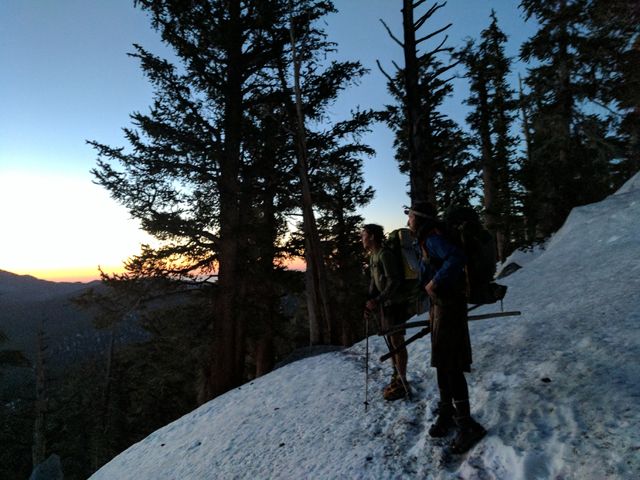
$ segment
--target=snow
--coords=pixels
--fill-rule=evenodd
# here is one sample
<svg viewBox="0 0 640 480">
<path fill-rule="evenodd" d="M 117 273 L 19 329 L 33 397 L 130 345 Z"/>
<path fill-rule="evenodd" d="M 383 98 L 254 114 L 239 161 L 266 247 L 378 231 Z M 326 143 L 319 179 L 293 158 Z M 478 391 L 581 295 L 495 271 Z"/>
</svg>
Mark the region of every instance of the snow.
<svg viewBox="0 0 640 480">
<path fill-rule="evenodd" d="M 487 436 L 467 454 L 457 458 L 442 454 L 447 440 L 433 440 L 426 434 L 438 399 L 434 370 L 429 367 L 429 340 L 425 337 L 409 346 L 409 378 L 414 393 L 412 401 L 385 402 L 379 394 L 390 376 L 390 367 L 377 361 L 386 350 L 381 337 L 370 337 L 369 410 L 364 411 L 364 340 L 351 348 L 297 361 L 217 398 L 130 447 L 93 475 L 92 479 L 283 479 L 399 479 L 403 478 L 438 479 L 628 479 L 640 477 L 640 271 L 640 176 L 602 202 L 574 209 L 564 225 L 537 256 L 524 267 L 500 282 L 509 286 L 504 309 L 523 311 L 521 316 L 470 322 L 474 359 L 473 370 L 468 376 L 473 416 L 489 430 Z M 498 310 L 496 305 L 479 308 L 478 314 Z"/>
<path fill-rule="evenodd" d="M 497 268 L 498 272 L 503 268 L 513 263 L 523 267 L 529 263 L 536 259 L 545 251 L 546 245 L 545 243 L 541 243 L 533 246 L 533 247 L 525 249 L 520 249 L 515 251 L 501 264 Z"/>
<path fill-rule="evenodd" d="M 640 189 L 640 172 L 637 172 L 634 176 L 629 179 L 615 194 L 622 194 L 627 193 L 631 191 Z"/>
</svg>

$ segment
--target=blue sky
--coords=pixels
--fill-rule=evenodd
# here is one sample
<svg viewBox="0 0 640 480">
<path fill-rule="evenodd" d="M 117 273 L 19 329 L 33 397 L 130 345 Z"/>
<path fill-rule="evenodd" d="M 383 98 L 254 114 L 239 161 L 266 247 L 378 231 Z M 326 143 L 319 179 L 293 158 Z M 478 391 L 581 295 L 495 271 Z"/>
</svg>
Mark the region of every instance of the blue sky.
<svg viewBox="0 0 640 480">
<path fill-rule="evenodd" d="M 129 113 L 146 110 L 151 101 L 151 90 L 134 59 L 127 56 L 135 42 L 158 54 L 168 53 L 143 12 L 133 8 L 133 0 L 3 0 L 0 4 L 0 105 L 0 222 L 4 227 L 0 242 L 0 269 L 52 279 L 92 277 L 98 265 L 114 270 L 127 257 L 138 252 L 140 243 L 149 241 L 126 212 L 99 187 L 92 184 L 89 171 L 95 164 L 95 153 L 84 141 L 90 138 L 114 146 L 125 145 L 121 129 L 129 124 Z M 401 0 L 334 0 L 339 13 L 328 18 L 326 29 L 330 39 L 338 43 L 337 59 L 358 59 L 372 71 L 357 87 L 351 88 L 331 110 L 337 120 L 356 107 L 379 108 L 389 101 L 384 78 L 375 65 L 376 58 L 391 72 L 393 59 L 402 65 L 402 50 L 387 34 L 379 20 L 383 19 L 401 38 Z M 447 46 L 459 47 L 467 37 L 476 37 L 489 23 L 490 9 L 495 9 L 501 26 L 510 38 L 506 53 L 516 57 L 520 44 L 534 33 L 535 26 L 524 22 L 515 0 L 449 0 L 424 28 L 425 33 L 452 22 Z M 362 211 L 367 221 L 381 223 L 388 229 L 403 225 L 402 205 L 407 203 L 406 178 L 398 174 L 392 150 L 393 134 L 383 125 L 377 125 L 365 140 L 378 151 L 376 156 L 365 163 L 365 179 L 378 191 L 373 203 Z M 457 81 L 455 94 L 445 105 L 445 112 L 462 124 L 467 109 L 462 103 L 467 93 L 464 81 Z M 423 8 L 435 2 L 427 1 Z"/>
</svg>

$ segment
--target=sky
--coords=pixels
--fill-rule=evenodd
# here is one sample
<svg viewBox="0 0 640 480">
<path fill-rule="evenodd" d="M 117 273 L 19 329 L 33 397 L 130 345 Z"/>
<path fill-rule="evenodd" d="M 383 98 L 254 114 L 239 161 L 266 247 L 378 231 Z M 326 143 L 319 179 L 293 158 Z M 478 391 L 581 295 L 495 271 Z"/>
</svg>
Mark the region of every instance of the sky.
<svg viewBox="0 0 640 480">
<path fill-rule="evenodd" d="M 366 341 L 349 348 L 293 362 L 215 399 L 158 430 L 120 454 L 94 474 L 90 480 L 196 480 L 214 478 L 325 479 L 573 479 L 588 480 L 637 478 L 640 471 L 640 410 L 637 406 L 640 395 L 640 294 L 640 173 L 617 193 L 598 203 L 575 208 L 565 223 L 542 250 L 525 254 L 517 251 L 513 257 L 524 267 L 500 281 L 509 287 L 504 310 L 520 310 L 522 315 L 469 322 L 474 361 L 468 378 L 472 416 L 487 429 L 487 435 L 464 456 L 447 455 L 445 447 L 452 437 L 434 440 L 427 435 L 438 400 L 435 369 L 429 367 L 430 347 L 429 336 L 408 345 L 408 379 L 414 399 L 384 402 L 380 393 L 391 376 L 391 366 L 377 361 L 386 350 L 382 337 L 369 337 L 368 390 L 365 383 Z M 478 313 L 496 312 L 498 305 L 479 308 Z M 369 409 L 365 411 L 363 402 L 368 391 Z"/>
<path fill-rule="evenodd" d="M 135 42 L 162 56 L 172 55 L 150 26 L 146 14 L 133 7 L 133 0 L 3 0 L 0 4 L 0 164 L 0 269 L 57 281 L 84 281 L 96 278 L 98 265 L 108 272 L 119 271 L 125 259 L 139 252 L 141 243 L 153 243 L 123 207 L 110 198 L 104 189 L 92 183 L 91 169 L 95 166 L 96 156 L 85 140 L 94 140 L 113 146 L 126 146 L 121 129 L 130 125 L 130 113 L 137 111 L 147 112 L 153 94 L 135 59 L 126 56 Z M 371 71 L 358 86 L 348 90 L 332 108 L 331 115 L 338 121 L 355 108 L 380 108 L 389 100 L 384 77 L 376 67 L 376 59 L 391 73 L 393 60 L 402 64 L 402 50 L 387 34 L 379 19 L 383 18 L 397 36 L 401 37 L 401 0 L 334 0 L 339 13 L 327 18 L 326 32 L 338 45 L 337 59 L 358 59 Z M 447 45 L 458 47 L 469 37 L 476 37 L 488 25 L 491 8 L 496 10 L 501 27 L 510 38 L 506 54 L 516 57 L 520 44 L 536 31 L 534 24 L 524 22 L 515 0 L 449 0 L 424 29 L 425 33 L 452 22 Z M 385 125 L 376 125 L 364 140 L 378 152 L 365 162 L 365 181 L 376 189 L 376 198 L 361 211 L 367 222 L 381 223 L 388 230 L 405 224 L 402 206 L 408 203 L 406 178 L 399 173 L 393 155 L 393 135 Z M 448 100 L 443 111 L 462 124 L 465 116 L 465 81 L 456 80 L 454 96 Z M 517 64 L 515 72 L 525 67 Z"/>
</svg>

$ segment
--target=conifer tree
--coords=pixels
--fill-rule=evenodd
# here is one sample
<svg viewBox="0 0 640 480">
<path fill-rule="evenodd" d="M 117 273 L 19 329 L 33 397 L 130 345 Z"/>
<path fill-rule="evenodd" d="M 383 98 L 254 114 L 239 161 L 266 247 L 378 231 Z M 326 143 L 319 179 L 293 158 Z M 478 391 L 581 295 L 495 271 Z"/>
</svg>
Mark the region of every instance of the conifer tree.
<svg viewBox="0 0 640 480">
<path fill-rule="evenodd" d="M 389 91 L 398 103 L 386 106 L 385 120 L 396 133 L 395 148 L 400 171 L 409 175 L 410 195 L 412 201 L 425 200 L 445 206 L 452 202 L 468 200 L 473 183 L 472 168 L 468 152 L 468 140 L 462 131 L 452 120 L 445 117 L 440 110 L 443 100 L 452 93 L 451 78 L 442 77 L 459 63 L 448 58 L 442 59 L 442 55 L 451 54 L 452 48 L 444 46 L 447 40 L 447 36 L 435 47 L 425 52 L 419 52 L 419 45 L 446 31 L 451 23 L 419 38 L 417 33 L 436 12 L 445 6 L 446 2 L 440 4 L 436 2 L 415 20 L 415 12 L 426 0 L 403 0 L 403 42 L 395 37 L 387 25 L 383 23 L 393 40 L 403 48 L 405 63 L 404 67 L 395 66 L 397 71 L 393 77 L 380 68 L 387 78 Z"/>
<path fill-rule="evenodd" d="M 17 350 L 0 349 L 0 374 L 1 376 L 2 371 L 1 369 L 7 367 L 26 367 L 31 364 L 21 351 Z M 7 336 L 4 332 L 0 331 L 0 345 L 5 342 L 9 340 Z"/>
<path fill-rule="evenodd" d="M 47 455 L 47 447 L 46 420 L 49 408 L 49 401 L 48 397 L 45 364 L 45 353 L 47 346 L 45 341 L 44 326 L 42 321 L 38 329 L 37 340 L 36 361 L 35 365 L 36 381 L 35 418 L 33 432 L 33 446 L 32 450 L 33 466 L 35 468 L 45 460 Z"/>
<path fill-rule="evenodd" d="M 249 336 L 263 338 L 265 342 L 253 346 L 262 373 L 273 363 L 272 335 L 279 315 L 281 264 L 286 252 L 286 237 L 290 217 L 302 211 L 302 197 L 296 163 L 297 158 L 291 64 L 290 6 L 288 0 L 231 2 L 219 0 L 143 0 L 136 3 L 150 13 L 154 27 L 161 33 L 164 41 L 175 50 L 179 65 L 174 65 L 137 46 L 134 54 L 157 91 L 151 112 L 132 114 L 134 128 L 124 129 L 131 151 L 90 142 L 99 152 L 98 166 L 94 171 L 95 178 L 142 223 L 142 227 L 161 241 L 159 248 L 147 246 L 127 264 L 126 280 L 150 277 L 179 279 L 202 283 L 204 276 L 217 276 L 216 289 L 211 289 L 212 329 L 203 400 L 223 392 L 254 374 L 246 371 Z M 306 0 L 295 3 L 299 12 L 294 17 L 296 31 L 306 32 L 303 40 L 297 45 L 301 61 L 301 94 L 304 117 L 316 122 L 324 118 L 326 108 L 344 86 L 363 73 L 361 65 L 352 62 L 334 63 L 322 71 L 320 58 L 332 48 L 316 23 L 334 8 L 331 2 Z M 309 157 L 309 172 L 322 159 Z"/>
<path fill-rule="evenodd" d="M 503 261 L 513 248 L 517 210 L 514 188 L 515 177 L 514 166 L 514 153 L 516 140 L 510 133 L 516 105 L 513 97 L 514 93 L 508 82 L 511 61 L 505 56 L 504 47 L 508 37 L 500 30 L 494 10 L 491 14 L 491 23 L 481 34 L 481 43 L 477 45 L 470 39 L 465 48 L 459 53 L 459 57 L 467 68 L 470 85 L 470 97 L 465 102 L 473 108 L 467 117 L 467 121 L 473 133 L 479 153 L 479 161 L 482 174 L 484 218 L 487 229 L 492 233 L 496 241 L 498 259 Z"/>
<path fill-rule="evenodd" d="M 372 112 L 357 112 L 351 120 L 339 122 L 326 131 L 315 133 L 310 139 L 310 145 L 321 160 L 312 173 L 312 178 L 316 187 L 314 193 L 319 214 L 318 224 L 325 248 L 325 257 L 329 272 L 331 296 L 336 309 L 341 314 L 336 317 L 335 327 L 331 339 L 332 344 L 350 345 L 357 337 L 358 333 L 355 327 L 361 319 L 367 285 L 358 280 L 364 280 L 362 273 L 362 248 L 359 235 L 363 221 L 362 217 L 356 213 L 357 209 L 369 203 L 373 195 L 373 188 L 365 186 L 362 170 L 363 164 L 362 155 L 373 155 L 373 150 L 360 142 L 361 134 L 367 130 L 373 116 Z"/>
<path fill-rule="evenodd" d="M 164 242 L 158 249 L 146 247 L 141 254 L 128 264 L 129 271 L 137 275 L 203 275 L 215 273 L 220 287 L 210 355 L 211 368 L 208 376 L 208 398 L 241 383 L 243 376 L 245 352 L 246 317 L 243 308 L 249 301 L 245 294 L 251 275 L 242 259 L 247 249 L 247 224 L 243 222 L 249 207 L 242 202 L 244 156 L 243 141 L 247 123 L 246 104 L 249 94 L 260 85 L 260 74 L 275 55 L 273 39 L 267 37 L 264 25 L 277 21 L 279 12 L 258 2 L 195 1 L 191 2 L 149 0 L 136 2 L 151 14 L 153 26 L 162 34 L 163 40 L 173 48 L 181 63 L 181 69 L 137 46 L 135 55 L 156 89 L 156 100 L 149 114 L 136 113 L 132 117 L 137 130 L 126 129 L 125 134 L 133 149 L 132 154 L 94 143 L 100 156 L 95 174 L 98 182 L 104 186 L 140 220 L 144 229 Z M 115 171 L 104 157 L 116 160 L 124 167 L 124 171 Z"/>
<path fill-rule="evenodd" d="M 527 19 L 535 18 L 541 26 L 538 32 L 521 47 L 521 59 L 531 63 L 526 83 L 529 88 L 527 108 L 530 116 L 531 142 L 530 159 L 523 164 L 521 180 L 526 191 L 525 202 L 529 238 L 544 238 L 561 226 L 572 207 L 599 200 L 612 190 L 611 172 L 615 154 L 615 139 L 610 136 L 611 120 L 593 109 L 598 96 L 597 76 L 593 76 L 598 69 L 597 61 L 592 55 L 591 42 L 593 33 L 589 26 L 589 17 L 592 4 L 589 0 L 522 0 L 521 5 Z"/>
<path fill-rule="evenodd" d="M 322 42 L 321 37 L 309 32 L 300 31 L 300 16 L 310 15 L 308 2 L 298 2 L 295 9 L 293 0 L 289 0 L 289 16 L 290 58 L 287 63 L 291 66 L 292 88 L 289 87 L 285 71 L 281 67 L 280 74 L 283 91 L 293 90 L 294 99 L 290 108 L 290 125 L 295 135 L 296 154 L 302 205 L 302 226 L 305 240 L 306 282 L 306 291 L 310 330 L 310 344 L 329 343 L 335 328 L 333 313 L 329 303 L 326 267 L 316 220 L 309 176 L 309 153 L 307 143 L 308 138 L 305 113 L 302 102 L 301 71 L 305 57 L 304 52 L 300 51 L 300 47 L 309 40 L 313 42 Z M 312 37 L 298 44 L 301 35 Z M 313 55 L 306 59 L 313 59 Z"/>
<path fill-rule="evenodd" d="M 593 32 L 590 44 L 590 55 L 597 67 L 591 70 L 596 77 L 593 82 L 598 89 L 600 102 L 610 114 L 616 133 L 618 146 L 616 154 L 618 160 L 614 165 L 613 178 L 614 188 L 640 170 L 640 4 L 633 0 L 593 0 L 589 18 L 589 28 Z"/>
<path fill-rule="evenodd" d="M 179 68 L 137 46 L 134 55 L 157 90 L 155 102 L 149 114 L 136 113 L 132 116 L 136 130 L 125 128 L 125 134 L 133 149 L 131 154 L 93 142 L 99 153 L 98 168 L 94 170 L 98 183 L 102 184 L 140 220 L 143 228 L 163 242 L 160 248 L 147 247 L 126 266 L 133 276 L 168 275 L 198 279 L 203 275 L 216 274 L 219 288 L 210 355 L 210 371 L 208 375 L 208 398 L 240 383 L 243 379 L 247 320 L 244 307 L 257 301 L 248 298 L 248 289 L 252 282 L 253 265 L 247 259 L 252 224 L 249 219 L 254 206 L 249 177 L 252 166 L 247 162 L 244 141 L 249 122 L 247 105 L 260 99 L 254 93 L 260 91 L 263 77 L 287 40 L 284 34 L 276 38 L 270 37 L 267 27 L 282 21 L 285 12 L 283 3 L 203 1 L 189 2 L 150 0 L 136 2 L 151 14 L 153 25 L 175 52 L 181 63 Z M 106 159 L 117 162 L 124 168 L 118 172 Z"/>
<path fill-rule="evenodd" d="M 2 348 L 3 344 L 9 341 L 9 337 L 0 329 L 0 383 L 3 387 L 0 391 L 0 445 L 4 445 L 0 452 L 0 478 L 11 478 L 17 476 L 25 479 L 33 469 L 34 455 L 35 451 L 34 446 L 35 420 L 34 416 L 35 406 L 31 400 L 36 392 L 29 375 L 20 374 L 23 379 L 28 378 L 16 391 L 16 384 L 11 388 L 7 388 L 12 382 L 6 382 L 9 370 L 13 367 L 28 369 L 35 373 L 35 369 L 31 369 L 31 363 L 20 350 Z"/>
</svg>

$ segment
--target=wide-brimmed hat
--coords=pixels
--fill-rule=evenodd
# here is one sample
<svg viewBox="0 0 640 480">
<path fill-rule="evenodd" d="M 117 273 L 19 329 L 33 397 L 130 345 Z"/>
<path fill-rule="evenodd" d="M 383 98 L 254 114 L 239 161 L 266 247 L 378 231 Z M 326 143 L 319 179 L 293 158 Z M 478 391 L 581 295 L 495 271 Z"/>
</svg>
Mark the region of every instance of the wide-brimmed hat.
<svg viewBox="0 0 640 480">
<path fill-rule="evenodd" d="M 416 201 L 409 207 L 405 207 L 405 214 L 413 213 L 414 215 L 425 218 L 433 219 L 437 219 L 438 216 L 436 208 L 429 202 L 423 201 Z"/>
</svg>

